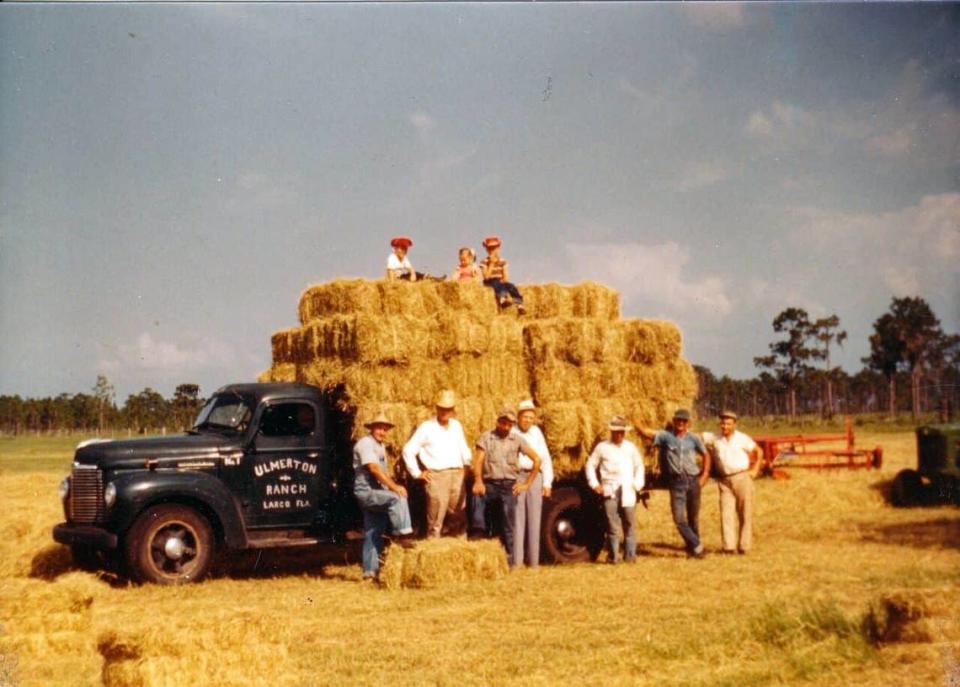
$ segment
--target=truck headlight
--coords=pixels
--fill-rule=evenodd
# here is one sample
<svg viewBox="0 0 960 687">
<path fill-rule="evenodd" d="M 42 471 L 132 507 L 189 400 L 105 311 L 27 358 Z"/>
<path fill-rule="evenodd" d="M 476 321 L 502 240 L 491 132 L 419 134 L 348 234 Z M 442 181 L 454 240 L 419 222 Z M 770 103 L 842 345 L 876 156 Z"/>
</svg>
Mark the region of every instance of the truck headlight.
<svg viewBox="0 0 960 687">
<path fill-rule="evenodd" d="M 65 501 L 69 494 L 70 490 L 70 478 L 71 477 L 67 476 L 60 482 L 58 490 L 59 496 L 61 501 Z"/>
<path fill-rule="evenodd" d="M 104 502 L 107 508 L 111 508 L 116 500 L 117 492 L 115 484 L 111 482 L 106 485 L 104 489 Z"/>
</svg>

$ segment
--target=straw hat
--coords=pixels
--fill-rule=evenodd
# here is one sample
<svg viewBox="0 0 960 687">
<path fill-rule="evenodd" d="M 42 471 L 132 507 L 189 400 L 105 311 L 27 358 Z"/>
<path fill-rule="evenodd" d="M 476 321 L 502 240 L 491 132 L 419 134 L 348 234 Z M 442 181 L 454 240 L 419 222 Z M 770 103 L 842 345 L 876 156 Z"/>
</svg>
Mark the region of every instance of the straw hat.
<svg viewBox="0 0 960 687">
<path fill-rule="evenodd" d="M 518 415 L 526 411 L 536 411 L 537 409 L 534 402 L 530 398 L 522 401 L 518 404 L 517 411 Z"/>
<path fill-rule="evenodd" d="M 627 422 L 623 416 L 618 415 L 613 417 L 612 417 L 608 425 L 608 429 L 611 431 L 622 431 L 624 432 L 628 431 L 632 428 Z"/>
<path fill-rule="evenodd" d="M 500 236 L 492 235 L 484 238 L 482 245 L 486 248 L 492 248 L 499 247 L 501 244 Z"/>
<path fill-rule="evenodd" d="M 397 247 L 408 248 L 413 245 L 413 240 L 406 236 L 398 236 L 393 238 L 392 238 L 390 243 L 391 247 Z"/>
<path fill-rule="evenodd" d="M 381 410 L 373 419 L 363 425 L 368 429 L 372 429 L 375 425 L 381 425 L 391 429 L 395 426 L 387 417 L 384 411 Z"/>
<path fill-rule="evenodd" d="M 455 396 L 453 391 L 448 389 L 440 391 L 435 405 L 440 408 L 447 409 L 453 409 L 455 406 Z"/>
</svg>

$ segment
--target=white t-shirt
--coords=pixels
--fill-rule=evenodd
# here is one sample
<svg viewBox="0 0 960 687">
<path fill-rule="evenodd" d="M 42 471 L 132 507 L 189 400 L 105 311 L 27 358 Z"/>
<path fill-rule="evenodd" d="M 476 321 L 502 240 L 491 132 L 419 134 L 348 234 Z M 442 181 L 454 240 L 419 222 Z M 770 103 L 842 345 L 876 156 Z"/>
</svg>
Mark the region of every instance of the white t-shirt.
<svg viewBox="0 0 960 687">
<path fill-rule="evenodd" d="M 412 272 L 413 268 L 408 256 L 405 255 L 402 262 L 395 253 L 391 253 L 388 257 L 387 262 L 387 269 L 393 271 L 397 271 L 401 274 Z"/>
<path fill-rule="evenodd" d="M 517 425 L 511 430 L 524 439 L 538 455 L 541 460 L 540 472 L 543 476 L 543 487 L 551 489 L 554 477 L 551 457 L 543 433 L 537 425 L 533 425 L 525 432 L 521 432 Z M 533 467 L 533 460 L 521 453 L 519 460 L 520 469 L 530 471 Z"/>
<path fill-rule="evenodd" d="M 716 455 L 721 471 L 725 476 L 748 470 L 750 466 L 749 459 L 750 452 L 756 447 L 755 442 L 747 435 L 739 431 L 735 430 L 729 438 L 725 438 L 721 435 L 714 435 L 713 440 Z"/>
</svg>

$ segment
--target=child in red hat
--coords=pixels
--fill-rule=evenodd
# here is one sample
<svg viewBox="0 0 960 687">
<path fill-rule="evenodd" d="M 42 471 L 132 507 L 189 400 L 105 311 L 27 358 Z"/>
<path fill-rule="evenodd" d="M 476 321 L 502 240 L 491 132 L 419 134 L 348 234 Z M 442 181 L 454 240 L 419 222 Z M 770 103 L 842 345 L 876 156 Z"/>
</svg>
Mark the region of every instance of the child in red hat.
<svg viewBox="0 0 960 687">
<path fill-rule="evenodd" d="M 412 240 L 408 237 L 404 236 L 397 236 L 392 239 L 390 244 L 394 251 L 388 256 L 387 261 L 386 276 L 387 280 L 401 280 L 416 281 L 417 275 L 407 255 L 408 250 L 413 244 Z"/>
</svg>

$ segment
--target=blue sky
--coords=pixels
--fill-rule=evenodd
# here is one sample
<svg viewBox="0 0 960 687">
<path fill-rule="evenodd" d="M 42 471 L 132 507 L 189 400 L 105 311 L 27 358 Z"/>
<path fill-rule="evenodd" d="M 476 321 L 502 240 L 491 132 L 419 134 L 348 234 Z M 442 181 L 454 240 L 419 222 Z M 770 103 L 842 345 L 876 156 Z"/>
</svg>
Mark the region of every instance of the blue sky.
<svg viewBox="0 0 960 687">
<path fill-rule="evenodd" d="M 178 382 L 198 382 L 207 394 L 222 383 L 251 379 L 270 364 L 269 334 L 295 324 L 298 295 L 309 284 L 343 276 L 380 277 L 393 233 L 413 235 L 412 261 L 420 270 L 449 272 L 459 246 L 498 232 L 515 281 L 603 281 L 621 290 L 624 316 L 674 319 L 684 331 L 686 357 L 721 374 L 753 376 L 753 357 L 767 353 L 773 317 L 786 306 L 804 307 L 815 317 L 836 313 L 851 336 L 835 359 L 850 371 L 859 369 L 872 323 L 897 295 L 926 297 L 949 331 L 960 331 L 960 17 L 956 4 L 243 4 L 0 5 L 0 394 L 42 395 L 89 390 L 98 373 L 109 376 L 120 400 L 148 385 L 168 395 Z"/>
</svg>

